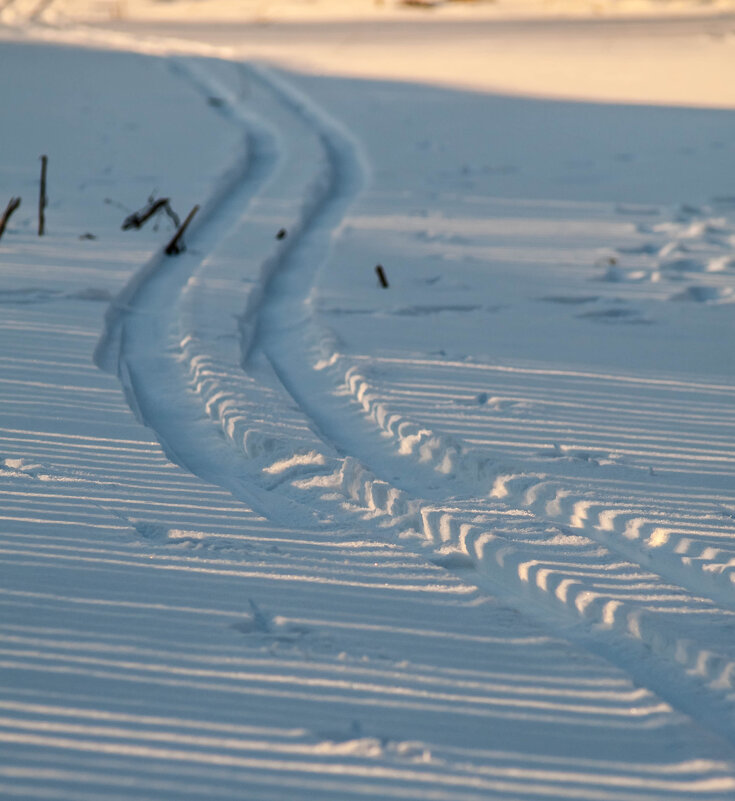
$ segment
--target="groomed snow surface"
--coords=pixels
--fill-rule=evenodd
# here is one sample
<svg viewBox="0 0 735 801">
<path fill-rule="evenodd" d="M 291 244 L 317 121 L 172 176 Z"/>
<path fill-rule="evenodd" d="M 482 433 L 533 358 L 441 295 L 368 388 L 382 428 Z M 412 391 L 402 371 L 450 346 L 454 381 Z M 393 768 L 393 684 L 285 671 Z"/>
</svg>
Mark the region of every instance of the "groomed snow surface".
<svg viewBox="0 0 735 801">
<path fill-rule="evenodd" d="M 735 97 L 735 22 L 725 3 L 705 11 L 682 4 L 564 5 L 445 3 L 427 10 L 396 3 L 268 3 L 218 4 L 9 0 L 0 7 L 1 203 L 22 197 L 0 241 L 0 798 L 80 800 L 290 799 L 472 801 L 483 799 L 730 799 L 735 797 Z M 166 198 L 180 220 L 199 205 L 179 256 L 162 253 L 177 226 L 163 210 L 137 231 L 120 225 L 151 198 Z M 49 156 L 45 236 L 36 233 L 40 154 Z"/>
</svg>

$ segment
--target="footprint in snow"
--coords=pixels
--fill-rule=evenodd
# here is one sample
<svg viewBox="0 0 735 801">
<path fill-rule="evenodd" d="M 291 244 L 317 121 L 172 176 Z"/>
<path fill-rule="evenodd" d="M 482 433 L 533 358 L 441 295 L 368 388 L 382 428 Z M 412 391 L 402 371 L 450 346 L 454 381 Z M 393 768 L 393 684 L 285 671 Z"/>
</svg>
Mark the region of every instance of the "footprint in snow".
<svg viewBox="0 0 735 801">
<path fill-rule="evenodd" d="M 551 447 L 542 449 L 536 452 L 536 455 L 543 458 L 562 459 L 569 461 L 583 462 L 595 466 L 599 466 L 600 462 L 600 456 L 588 451 L 560 446 L 555 442 Z"/>
<path fill-rule="evenodd" d="M 249 614 L 243 621 L 233 624 L 232 628 L 242 633 L 249 634 L 254 633 L 271 634 L 271 616 L 266 614 L 252 599 L 248 599 L 251 610 Z"/>
<path fill-rule="evenodd" d="M 722 244 L 724 239 L 730 234 L 730 230 L 728 226 L 727 221 L 723 218 L 711 218 L 693 222 L 681 233 L 681 237 L 686 239 L 703 241 L 713 244 Z"/>
<path fill-rule="evenodd" d="M 730 288 L 722 288 L 703 285 L 691 285 L 682 291 L 674 294 L 669 298 L 674 301 L 685 301 L 701 303 L 733 302 L 733 290 Z"/>
<path fill-rule="evenodd" d="M 534 409 L 534 404 L 524 401 L 519 401 L 511 399 L 505 399 L 494 396 L 490 396 L 486 391 L 482 391 L 469 398 L 455 401 L 456 405 L 485 407 L 494 412 L 498 412 L 518 417 L 526 416 Z"/>
<path fill-rule="evenodd" d="M 707 263 L 706 270 L 708 272 L 725 272 L 735 270 L 735 256 L 728 255 L 713 258 Z"/>
<path fill-rule="evenodd" d="M 128 519 L 129 523 L 139 535 L 149 540 L 164 540 L 168 538 L 169 529 L 162 525 L 145 521 L 133 519 Z"/>
<path fill-rule="evenodd" d="M 290 650 L 294 650 L 300 654 L 307 654 L 311 652 L 331 652 L 335 649 L 331 638 L 302 624 L 296 623 L 280 615 L 273 615 L 265 611 L 252 599 L 248 599 L 250 611 L 243 620 L 231 625 L 233 629 L 243 634 L 252 635 L 260 635 L 266 638 L 271 648 L 281 650 L 285 647 Z"/>
<path fill-rule="evenodd" d="M 706 272 L 708 268 L 708 261 L 693 254 L 690 247 L 678 241 L 668 243 L 661 248 L 658 253 L 658 270 L 679 273 L 692 272 L 697 273 Z"/>
</svg>

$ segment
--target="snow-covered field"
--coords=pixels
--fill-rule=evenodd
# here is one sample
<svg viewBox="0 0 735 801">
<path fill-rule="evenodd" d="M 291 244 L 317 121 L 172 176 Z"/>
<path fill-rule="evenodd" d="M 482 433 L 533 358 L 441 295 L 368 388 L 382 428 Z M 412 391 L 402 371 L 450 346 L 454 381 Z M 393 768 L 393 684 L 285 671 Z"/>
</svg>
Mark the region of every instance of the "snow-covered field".
<svg viewBox="0 0 735 801">
<path fill-rule="evenodd" d="M 423 9 L 392 2 L 155 2 L 151 0 L 8 0 L 0 3 L 1 211 L 12 196 L 22 198 L 0 241 L 0 791 L 2 799 L 601 799 L 726 799 L 735 797 L 735 21 L 730 2 L 446 3 Z M 180 220 L 199 205 L 179 256 L 162 252 L 177 226 L 163 210 L 139 230 L 121 230 L 122 222 L 151 198 L 166 198 Z M 41 154 L 48 155 L 47 233 L 36 235 Z"/>
</svg>

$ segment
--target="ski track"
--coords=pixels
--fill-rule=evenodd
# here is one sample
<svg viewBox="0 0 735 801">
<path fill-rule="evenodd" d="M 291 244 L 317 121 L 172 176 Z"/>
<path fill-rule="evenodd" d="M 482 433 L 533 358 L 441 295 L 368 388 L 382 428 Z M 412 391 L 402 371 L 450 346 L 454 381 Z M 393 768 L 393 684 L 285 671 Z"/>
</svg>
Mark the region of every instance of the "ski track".
<svg viewBox="0 0 735 801">
<path fill-rule="evenodd" d="M 522 471 L 500 473 L 491 459 L 390 409 L 374 386 L 303 307 L 315 274 L 292 278 L 295 264 L 321 265 L 346 207 L 357 193 L 363 169 L 347 137 L 270 71 L 253 67 L 248 75 L 270 99 L 270 127 L 240 112 L 241 104 L 209 72 L 187 64 L 185 74 L 201 87 L 225 97 L 228 110 L 249 131 L 249 154 L 223 182 L 189 234 L 194 250 L 176 259 L 154 258 L 115 300 L 97 356 L 98 364 L 117 369 L 130 402 L 140 419 L 152 428 L 174 460 L 253 505 L 257 512 L 322 528 L 358 521 L 374 533 L 377 527 L 422 554 L 431 553 L 435 563 L 507 599 L 555 628 L 572 626 L 568 635 L 618 664 L 671 703 L 733 743 L 735 739 L 730 701 L 735 664 L 714 638 L 732 614 L 731 569 L 713 549 L 681 556 L 681 537 L 665 523 L 613 509 L 556 481 L 540 481 Z M 327 401 L 321 411 L 310 364 L 318 347 L 320 375 L 340 386 L 392 445 L 392 454 L 362 431 L 346 436 L 356 417 L 343 401 Z M 701 613 L 695 638 L 684 636 L 655 609 L 656 604 Z M 639 543 L 663 528 L 672 547 L 653 561 Z M 201 416 L 201 408 L 247 461 L 229 456 Z M 436 500 L 453 494 L 461 498 L 452 504 L 422 501 L 425 489 Z M 301 371 L 283 356 L 290 348 L 301 354 Z M 274 244 L 274 231 L 282 225 L 290 232 L 284 243 Z M 170 315 L 160 313 L 172 296 L 178 298 Z M 680 702 L 680 689 L 694 690 L 689 701 Z M 654 655 L 642 659 L 636 640 Z M 631 589 L 646 592 L 649 597 L 629 598 Z M 170 414 L 171 397 L 178 397 L 174 416 Z M 284 130 L 299 133 L 279 142 Z M 406 456 L 413 457 L 411 471 L 406 471 Z M 245 279 L 241 256 L 246 242 Z M 239 315 L 237 337 L 232 317 Z"/>
</svg>

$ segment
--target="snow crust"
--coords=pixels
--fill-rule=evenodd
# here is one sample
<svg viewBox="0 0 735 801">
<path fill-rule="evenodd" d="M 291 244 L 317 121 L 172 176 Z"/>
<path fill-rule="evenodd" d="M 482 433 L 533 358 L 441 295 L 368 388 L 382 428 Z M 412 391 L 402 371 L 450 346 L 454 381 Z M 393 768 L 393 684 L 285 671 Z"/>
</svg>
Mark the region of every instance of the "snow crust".
<svg viewBox="0 0 735 801">
<path fill-rule="evenodd" d="M 0 494 L 1 585 L 0 792 L 6 798 L 726 799 L 735 792 L 733 530 L 735 223 L 732 86 L 713 66 L 733 62 L 728 16 L 649 20 L 634 29 L 547 19 L 529 4 L 516 12 L 534 22 L 497 28 L 504 9 L 455 3 L 432 10 L 319 4 L 241 6 L 239 26 L 189 23 L 232 16 L 232 8 L 202 3 L 199 14 L 184 24 L 185 4 L 93 8 L 76 0 L 34 7 L 17 0 L 2 7 L 3 106 L 20 110 L 4 122 L 0 168 L 6 193 L 24 197 L 0 243 Z M 180 216 L 200 205 L 180 256 L 163 254 L 175 225 L 163 214 L 135 233 L 119 230 L 122 219 L 153 196 L 167 196 Z M 41 152 L 50 156 L 48 235 L 36 237 L 34 200 Z M 683 50 L 702 57 L 689 84 L 650 66 L 680 64 Z M 279 23 L 264 44 L 240 41 L 250 16 Z M 478 70 L 476 44 L 508 39 Z M 455 28 L 453 18 L 489 21 L 484 36 Z M 369 43 L 373 10 L 393 34 Z M 513 53 L 514 74 L 491 75 Z M 598 83 L 599 65 L 624 64 Z M 373 269 L 380 263 L 390 284 L 381 289 Z"/>
</svg>

